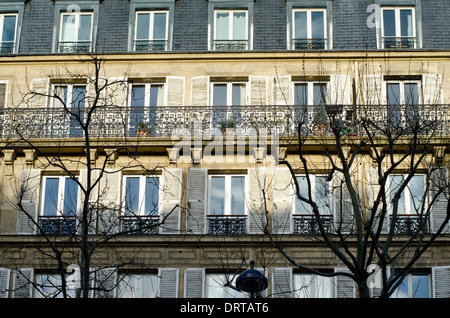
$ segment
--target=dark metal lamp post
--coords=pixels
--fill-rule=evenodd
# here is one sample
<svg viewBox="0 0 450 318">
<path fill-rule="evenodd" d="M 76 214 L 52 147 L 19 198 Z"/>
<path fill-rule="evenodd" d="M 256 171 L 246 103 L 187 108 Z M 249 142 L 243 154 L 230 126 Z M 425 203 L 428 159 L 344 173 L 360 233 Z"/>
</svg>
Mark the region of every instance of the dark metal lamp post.
<svg viewBox="0 0 450 318">
<path fill-rule="evenodd" d="M 251 260 L 250 263 L 251 268 L 245 271 L 237 278 L 236 285 L 238 289 L 244 292 L 249 292 L 251 298 L 255 298 L 256 293 L 258 293 L 264 290 L 268 287 L 268 279 L 260 272 L 254 268 L 255 261 Z"/>
</svg>

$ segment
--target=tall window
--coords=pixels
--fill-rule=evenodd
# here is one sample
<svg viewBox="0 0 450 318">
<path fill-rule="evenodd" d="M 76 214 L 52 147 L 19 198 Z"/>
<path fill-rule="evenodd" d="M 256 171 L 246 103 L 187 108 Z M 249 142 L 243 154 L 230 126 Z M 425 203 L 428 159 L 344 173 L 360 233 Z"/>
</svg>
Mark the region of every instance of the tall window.
<svg viewBox="0 0 450 318">
<path fill-rule="evenodd" d="M 134 50 L 136 51 L 164 51 L 168 49 L 168 20 L 169 16 L 168 11 L 143 11 L 141 12 L 136 12 L 136 22 L 135 29 Z"/>
<path fill-rule="evenodd" d="M 292 49 L 323 49 L 327 48 L 327 38 L 326 9 L 294 9 L 293 11 Z"/>
<path fill-rule="evenodd" d="M 425 274 L 408 274 L 394 292 L 390 298 L 431 298 L 431 291 L 430 284 L 431 284 L 429 275 Z"/>
<path fill-rule="evenodd" d="M 247 10 L 216 10 L 214 14 L 214 50 L 221 51 L 239 51 L 248 49 L 248 14 Z"/>
<path fill-rule="evenodd" d="M 305 131 L 312 128 L 311 125 L 317 125 L 326 124 L 327 120 L 326 108 L 325 108 L 327 97 L 327 83 L 319 82 L 299 82 L 294 84 L 294 104 L 296 105 L 295 110 L 295 127 L 297 127 L 298 123 L 302 123 L 302 129 Z"/>
<path fill-rule="evenodd" d="M 231 280 L 231 284 L 235 285 L 236 276 L 233 280 L 233 274 L 228 275 L 219 273 L 215 274 L 211 273 L 206 275 L 206 294 L 208 298 L 242 298 L 244 294 L 241 292 L 229 287 L 224 285 Z"/>
<path fill-rule="evenodd" d="M 120 275 L 118 290 L 118 298 L 154 298 L 158 297 L 159 280 L 157 274 L 149 274 L 143 273 L 141 274 L 128 274 Z"/>
<path fill-rule="evenodd" d="M 17 18 L 17 14 L 0 14 L 0 40 L 1 38 L 0 54 L 9 54 L 15 51 L 16 40 Z"/>
<path fill-rule="evenodd" d="M 159 177 L 155 176 L 124 176 L 125 208 L 124 214 L 132 216 L 140 215 L 145 216 L 155 216 L 159 215 L 159 204 L 160 194 Z"/>
<path fill-rule="evenodd" d="M 330 186 L 330 182 L 327 180 L 327 176 L 314 175 L 310 175 L 311 187 L 311 192 L 313 199 L 318 206 L 320 214 L 331 214 L 332 210 L 331 209 Z M 312 210 L 310 205 L 302 201 L 295 195 L 295 214 L 311 214 Z M 300 194 L 304 197 L 308 199 L 308 185 L 306 176 L 296 176 L 297 184 L 298 182 Z"/>
<path fill-rule="evenodd" d="M 65 53 L 86 53 L 91 51 L 92 38 L 93 12 L 68 12 L 66 13 L 61 13 L 60 26 L 60 30 L 58 46 L 58 52 Z"/>
<path fill-rule="evenodd" d="M 83 121 L 86 103 L 86 85 L 82 84 L 55 84 L 52 88 L 53 90 L 52 105 L 54 109 L 52 115 L 51 134 L 60 136 L 79 137 L 83 135 L 83 132 L 81 124 Z"/>
<path fill-rule="evenodd" d="M 419 99 L 419 81 L 386 81 L 386 87 L 388 119 L 389 123 L 394 127 L 400 127 L 403 123 L 410 124 L 419 119 L 418 109 Z"/>
<path fill-rule="evenodd" d="M 382 8 L 382 36 L 383 48 L 415 48 L 416 46 L 415 12 L 414 8 L 390 8 Z"/>
<path fill-rule="evenodd" d="M 228 128 L 239 123 L 241 115 L 241 109 L 235 106 L 241 106 L 246 104 L 247 96 L 247 86 L 245 82 L 214 82 L 212 86 L 213 113 L 213 127 L 224 128 L 223 126 L 228 124 Z"/>
<path fill-rule="evenodd" d="M 333 298 L 334 283 L 334 279 L 331 277 L 326 277 L 317 275 L 309 274 L 294 274 L 294 297 L 303 298 Z"/>
<path fill-rule="evenodd" d="M 417 215 L 415 214 L 420 213 L 424 203 L 425 203 L 424 192 L 425 194 L 425 175 L 414 175 L 410 180 L 407 185 L 401 193 L 400 198 L 398 202 L 398 214 Z M 391 202 L 397 192 L 400 190 L 400 186 L 405 182 L 405 176 L 401 175 L 391 175 L 390 177 L 389 190 Z M 393 207 L 391 205 L 391 213 Z"/>
<path fill-rule="evenodd" d="M 129 122 L 131 134 L 135 133 L 139 134 L 140 133 L 151 135 L 155 134 L 157 121 L 156 122 L 157 111 L 157 107 L 164 105 L 164 84 L 160 83 L 133 83 L 131 87 L 130 105 L 131 109 Z"/>
<path fill-rule="evenodd" d="M 77 182 L 70 177 L 66 176 L 48 176 L 44 178 L 43 203 L 41 207 L 41 216 L 72 216 L 76 214 L 77 210 L 77 206 L 78 186 Z"/>
</svg>

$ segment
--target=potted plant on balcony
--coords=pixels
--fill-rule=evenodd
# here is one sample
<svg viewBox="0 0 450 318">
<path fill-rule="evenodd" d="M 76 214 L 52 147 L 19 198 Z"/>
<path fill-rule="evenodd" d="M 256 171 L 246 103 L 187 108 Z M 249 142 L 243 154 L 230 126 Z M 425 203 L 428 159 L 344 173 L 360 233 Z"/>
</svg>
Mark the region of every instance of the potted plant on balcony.
<svg viewBox="0 0 450 318">
<path fill-rule="evenodd" d="M 327 125 L 327 112 L 323 109 L 321 109 L 317 111 L 314 118 L 314 130 L 315 134 L 320 135 L 324 135 L 326 131 Z"/>
<path fill-rule="evenodd" d="M 142 137 L 147 136 L 148 136 L 152 133 L 153 129 L 153 126 L 147 123 L 141 122 L 139 122 L 138 125 L 136 132 L 136 136 Z"/>
<path fill-rule="evenodd" d="M 233 118 L 228 118 L 228 119 L 222 122 L 221 121 L 220 128 L 223 134 L 230 135 L 231 135 L 235 134 L 235 130 L 236 124 Z"/>
</svg>

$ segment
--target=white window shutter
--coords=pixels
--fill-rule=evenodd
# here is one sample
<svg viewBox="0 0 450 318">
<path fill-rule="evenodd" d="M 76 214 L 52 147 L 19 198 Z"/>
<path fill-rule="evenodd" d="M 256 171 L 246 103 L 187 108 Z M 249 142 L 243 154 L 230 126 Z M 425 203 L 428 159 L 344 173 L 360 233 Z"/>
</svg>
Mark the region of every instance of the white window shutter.
<svg viewBox="0 0 450 318">
<path fill-rule="evenodd" d="M 104 170 L 100 185 L 100 199 L 101 201 L 99 215 L 99 232 L 103 234 L 107 234 L 118 233 L 120 224 L 121 194 L 121 184 L 122 174 L 120 170 L 111 170 L 108 169 Z"/>
<path fill-rule="evenodd" d="M 0 298 L 8 298 L 11 270 L 7 268 L 0 268 Z"/>
<path fill-rule="evenodd" d="M 164 224 L 162 224 L 160 229 L 161 233 L 166 234 L 177 234 L 180 229 L 180 219 L 182 187 L 182 169 L 178 168 L 169 168 L 163 170 L 162 176 L 163 198 L 161 212 L 162 222 L 164 219 Z M 177 209 L 175 207 L 178 205 Z"/>
<path fill-rule="evenodd" d="M 424 74 L 422 79 L 423 95 L 423 101 L 425 105 L 439 105 L 443 103 L 442 84 L 442 76 L 439 74 Z"/>
<path fill-rule="evenodd" d="M 272 278 L 271 282 L 272 286 L 272 298 L 291 298 L 293 289 L 293 273 L 292 268 L 286 267 L 287 268 L 278 267 L 272 269 Z"/>
<path fill-rule="evenodd" d="M 372 208 L 374 205 L 380 190 L 382 189 L 379 183 L 377 165 L 372 166 L 368 166 L 366 180 L 367 178 L 367 187 L 368 209 L 368 213 L 372 213 Z M 374 220 L 374 222 L 372 227 L 373 231 L 377 231 L 379 226 L 380 218 L 380 214 L 382 210 L 382 200 L 380 199 L 378 203 L 378 208 Z M 381 233 L 384 234 L 388 233 L 390 224 L 389 212 L 387 212 L 385 216 L 382 224 Z"/>
<path fill-rule="evenodd" d="M 355 298 L 356 296 L 356 287 L 354 281 L 354 280 L 347 276 L 342 275 L 339 275 L 335 276 L 335 298 Z M 351 273 L 349 272 L 351 271 L 346 268 L 337 268 L 336 267 L 335 272 L 342 272 Z"/>
<path fill-rule="evenodd" d="M 265 202 L 268 198 L 263 196 L 263 190 L 267 188 L 267 169 L 265 168 L 258 167 L 248 169 L 248 197 L 247 201 L 248 213 L 248 225 L 250 234 L 262 234 L 267 222 L 265 207 Z"/>
<path fill-rule="evenodd" d="M 442 224 L 446 217 L 447 213 L 447 206 L 449 203 L 448 195 L 449 197 L 448 186 L 448 168 L 438 168 L 430 172 L 431 186 L 429 202 L 437 196 L 431 208 L 431 230 L 435 234 Z M 444 228 L 443 233 L 449 233 L 450 227 L 449 222 Z M 439 192 L 440 187 L 446 189 L 442 192 Z"/>
<path fill-rule="evenodd" d="M 34 222 L 38 223 L 38 211 L 40 190 L 41 178 L 41 171 L 38 169 L 34 169 L 28 170 L 24 169 L 21 171 L 20 194 L 21 198 L 21 202 L 23 209 L 18 208 L 17 230 L 17 234 L 36 234 L 36 227 Z"/>
<path fill-rule="evenodd" d="M 124 76 L 122 77 L 113 77 L 108 79 L 108 86 L 106 90 L 107 97 L 106 98 L 106 106 L 124 107 L 128 105 L 129 90 L 128 83 L 128 78 Z"/>
<path fill-rule="evenodd" d="M 48 78 L 35 78 L 37 79 L 32 79 L 31 84 L 31 90 L 30 95 L 31 97 L 30 102 L 30 106 L 33 107 L 38 107 L 43 108 L 48 106 L 49 97 L 49 93 L 50 87 Z"/>
<path fill-rule="evenodd" d="M 188 187 L 187 191 L 188 195 L 188 208 L 186 217 L 187 221 L 187 231 L 194 234 L 205 234 L 206 205 L 207 199 L 207 169 L 201 168 L 188 168 Z"/>
<path fill-rule="evenodd" d="M 172 77 L 167 77 L 167 106 L 172 106 L 176 107 L 183 106 L 184 104 L 185 81 L 185 77 L 174 77 L 170 76 Z"/>
<path fill-rule="evenodd" d="M 450 298 L 450 266 L 437 266 L 432 268 L 432 280 L 433 298 Z"/>
<path fill-rule="evenodd" d="M 108 268 L 100 268 L 95 271 L 95 298 L 116 298 L 116 291 L 118 282 L 117 275 L 117 269 L 112 267 Z"/>
<path fill-rule="evenodd" d="M 250 104 L 253 105 L 257 106 L 266 105 L 268 104 L 268 96 L 267 92 L 268 92 L 267 88 L 268 84 L 267 77 L 263 76 L 251 76 L 250 79 L 250 86 L 251 84 L 250 93 Z"/>
<path fill-rule="evenodd" d="M 371 75 L 367 75 L 362 77 L 362 81 L 359 86 L 360 91 L 361 90 L 359 95 L 364 99 L 360 102 L 364 105 L 382 105 L 386 104 L 386 90 L 385 83 L 381 74 L 373 74 Z"/>
<path fill-rule="evenodd" d="M 354 219 L 352 203 L 350 195 L 347 187 L 343 179 L 342 175 L 335 173 L 332 178 L 332 196 L 334 215 L 335 224 L 335 228 L 343 233 L 352 233 L 354 226 Z"/>
<path fill-rule="evenodd" d="M 178 298 L 178 268 L 161 268 L 158 270 L 159 284 L 159 298 Z"/>
<path fill-rule="evenodd" d="M 205 76 L 200 76 L 202 77 L 193 77 L 191 80 L 191 105 L 194 106 L 208 106 L 209 104 L 209 91 L 208 87 L 209 81 L 209 77 Z"/>
<path fill-rule="evenodd" d="M 95 234 L 97 230 L 97 203 L 99 196 L 100 183 L 97 183 L 94 187 L 93 185 L 98 179 L 100 175 L 100 170 L 91 170 L 91 191 L 90 195 L 88 199 L 89 204 L 88 208 L 89 210 L 88 220 L 89 234 Z M 80 188 L 79 193 L 79 208 L 77 217 L 77 221 L 80 222 L 82 220 L 83 206 L 84 200 L 86 199 Z M 81 169 L 79 179 L 80 184 L 86 189 L 87 185 L 87 169 Z M 78 224 L 77 228 L 80 235 L 81 228 Z"/>
<path fill-rule="evenodd" d="M 13 298 L 32 298 L 32 291 L 34 275 L 34 270 L 31 268 L 22 268 L 14 271 L 13 284 Z"/>
<path fill-rule="evenodd" d="M 351 81 L 349 75 L 330 75 L 330 79 L 328 91 L 329 91 L 328 100 L 331 105 L 351 105 L 352 87 Z"/>
<path fill-rule="evenodd" d="M 203 298 L 205 291 L 205 268 L 186 268 L 184 278 L 185 287 L 184 285 L 184 298 Z"/>
<path fill-rule="evenodd" d="M 292 104 L 291 92 L 290 85 L 291 79 L 290 75 L 276 75 L 278 76 L 274 76 L 273 81 L 273 97 L 274 105 L 288 105 Z"/>
<path fill-rule="evenodd" d="M 291 233 L 292 225 L 292 176 L 289 168 L 277 166 L 273 170 L 273 174 L 272 185 L 273 189 L 272 194 L 273 198 L 272 200 L 273 204 L 272 213 L 272 232 L 278 234 L 284 234 Z"/>
</svg>

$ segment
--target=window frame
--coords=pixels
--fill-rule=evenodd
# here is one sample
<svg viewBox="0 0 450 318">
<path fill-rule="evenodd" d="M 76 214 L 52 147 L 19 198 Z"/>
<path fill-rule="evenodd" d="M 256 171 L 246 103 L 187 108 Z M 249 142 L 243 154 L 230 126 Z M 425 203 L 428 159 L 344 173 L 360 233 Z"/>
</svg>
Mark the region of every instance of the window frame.
<svg viewBox="0 0 450 318">
<path fill-rule="evenodd" d="M 17 36 L 18 36 L 17 32 L 18 28 L 18 24 L 19 14 L 17 13 L 10 13 L 0 12 L 0 54 L 12 54 L 16 52 L 16 46 L 18 45 L 17 40 Z M 12 52 L 4 53 L 3 52 L 3 40 L 4 24 L 4 20 L 5 16 L 15 16 L 14 37 Z"/>
<path fill-rule="evenodd" d="M 432 298 L 433 296 L 432 280 L 431 273 L 423 273 L 418 272 L 414 273 L 409 273 L 404 279 L 402 283 L 404 285 L 406 280 L 407 293 L 407 297 L 405 298 L 416 298 L 412 296 L 414 296 L 414 292 L 413 288 L 415 287 L 413 284 L 413 280 L 414 276 L 425 276 L 427 277 L 427 281 L 428 297 L 426 298 Z M 397 291 L 396 289 L 391 297 L 392 298 L 402 298 L 404 297 L 393 296 Z M 397 288 L 401 286 L 399 284 L 399 286 Z"/>
<path fill-rule="evenodd" d="M 413 177 L 421 176 L 423 179 L 424 193 L 426 190 L 426 174 L 422 173 L 416 173 L 411 179 L 408 184 L 403 191 L 405 211 L 397 211 L 397 215 L 415 216 L 415 211 L 411 207 L 411 202 L 413 197 L 410 191 L 408 190 L 410 186 L 409 185 L 412 180 L 417 180 Z M 392 215 L 392 207 L 391 203 L 393 196 L 397 192 L 396 188 L 392 189 L 391 188 L 392 181 L 392 177 L 402 177 L 403 181 L 408 176 L 396 173 L 394 173 L 389 175 L 388 182 L 389 182 L 388 187 L 388 207 L 389 215 Z M 424 197 L 425 202 L 421 202 L 422 208 L 426 211 L 427 206 L 428 202 L 427 197 Z M 423 198 L 423 192 L 422 195 Z"/>
<path fill-rule="evenodd" d="M 385 43 L 385 37 L 384 35 L 385 31 L 384 10 L 394 10 L 395 22 L 394 20 L 395 26 L 395 34 L 394 39 L 405 38 L 414 38 L 414 45 L 413 49 L 419 48 L 416 16 L 416 8 L 413 4 L 413 6 L 382 6 L 380 9 L 380 16 L 381 22 L 380 29 L 380 42 L 379 47 L 386 50 Z M 412 19 L 413 35 L 406 37 L 401 35 L 401 28 L 400 11 L 405 9 L 411 10 Z"/>
<path fill-rule="evenodd" d="M 64 208 L 66 180 L 69 179 L 73 179 L 69 176 L 65 175 L 46 175 L 42 177 L 42 185 L 41 198 L 40 202 L 41 202 L 39 210 L 39 216 L 54 216 L 58 217 L 75 216 L 77 212 L 80 207 L 79 197 L 81 193 L 77 187 L 76 204 L 76 209 L 75 214 L 64 214 Z M 56 208 L 56 215 L 44 215 L 45 201 L 47 187 L 46 187 L 48 179 L 58 179 L 58 188 Z M 77 178 L 79 179 L 79 175 Z"/>
<path fill-rule="evenodd" d="M 242 9 L 214 9 L 214 21 L 213 44 L 213 51 L 227 51 L 225 50 L 217 50 L 215 42 L 218 41 L 222 41 L 217 39 L 217 33 L 218 29 L 217 24 L 217 14 L 225 12 L 229 14 L 228 20 L 228 38 L 223 41 L 246 41 L 245 49 L 242 50 L 245 51 L 249 50 L 249 15 L 248 10 Z M 233 38 L 234 23 L 233 20 L 234 13 L 245 13 L 245 39 L 243 40 L 239 39 L 239 40 Z M 241 51 L 241 50 L 231 50 L 234 51 Z"/>
<path fill-rule="evenodd" d="M 308 174 L 311 182 L 311 193 L 315 201 L 321 200 L 316 195 L 316 178 L 327 178 L 328 175 L 320 173 L 316 174 Z M 328 211 L 320 211 L 326 213 L 321 213 L 322 215 L 333 216 L 335 209 L 332 203 L 332 197 L 333 193 L 332 182 L 327 180 L 328 186 L 328 197 L 329 201 L 328 203 L 329 207 L 330 207 Z M 299 214 L 295 213 L 297 210 L 297 198 L 295 186 L 293 184 L 292 189 L 292 195 L 294 199 L 293 202 L 293 215 L 313 215 L 313 211 L 311 210 L 311 206 L 308 205 L 307 208 L 308 211 L 304 214 Z M 298 183 L 298 178 L 306 178 L 306 174 L 295 174 L 295 177 Z"/>
<path fill-rule="evenodd" d="M 334 298 L 335 282 L 334 277 L 330 277 L 322 276 L 314 274 L 307 273 L 293 272 L 293 294 L 295 298 Z M 319 285 L 320 281 L 326 281 L 329 286 L 330 290 L 329 291 L 330 297 L 319 297 L 321 288 Z M 307 297 L 302 297 L 302 291 L 300 290 L 306 287 L 307 291 L 312 291 L 314 294 Z M 310 284 L 306 286 L 299 283 L 302 283 L 299 281 L 301 276 L 305 276 L 307 280 L 308 279 Z"/>
<path fill-rule="evenodd" d="M 16 17 L 15 39 L 14 48 L 12 54 L 16 54 L 19 53 L 20 42 L 21 38 L 23 20 L 24 8 L 25 4 L 23 0 L 10 0 L 8 1 L 0 2 L 0 14 L 5 14 L 10 15 L 14 14 L 18 17 Z"/>
<path fill-rule="evenodd" d="M 164 51 L 168 51 L 169 45 L 169 13 L 170 13 L 169 9 L 163 10 L 158 10 L 136 10 L 135 13 L 134 26 L 134 30 L 133 43 L 132 48 L 134 52 L 147 52 Z M 165 13 L 166 17 L 165 38 L 164 50 L 153 50 L 155 49 L 147 50 L 136 50 L 136 41 L 146 41 L 151 42 L 155 41 L 153 38 L 154 34 L 154 17 L 155 13 Z M 150 14 L 149 21 L 149 39 L 137 39 L 137 34 L 138 28 L 137 30 L 138 15 L 146 13 Z M 155 40 L 160 42 L 161 40 Z"/>
<path fill-rule="evenodd" d="M 81 11 L 77 12 L 60 12 L 59 30 L 58 39 L 58 43 L 57 47 L 58 53 L 68 53 L 66 52 L 61 52 L 59 47 L 60 43 L 68 42 L 69 43 L 81 43 L 87 41 L 79 41 L 79 31 L 80 19 L 81 15 L 90 15 L 91 21 L 90 29 L 89 34 L 90 37 L 89 42 L 89 49 L 86 53 L 93 51 L 93 45 L 94 13 L 93 11 Z M 63 28 L 64 16 L 69 16 L 73 14 L 75 19 L 74 26 L 75 31 L 74 34 L 74 41 L 62 41 L 62 32 Z"/>
<path fill-rule="evenodd" d="M 208 174 L 208 198 L 207 211 L 207 215 L 218 216 L 248 216 L 248 209 L 245 203 L 248 195 L 248 179 L 246 174 Z M 212 196 L 211 198 L 212 190 L 212 177 L 225 177 L 225 193 L 224 197 L 225 201 L 224 208 L 224 214 L 212 214 L 211 208 Z M 231 179 L 234 177 L 242 177 L 244 180 L 244 214 L 232 214 L 231 211 Z"/>
<path fill-rule="evenodd" d="M 161 183 L 163 179 L 160 175 L 143 175 L 137 174 L 135 175 L 131 174 L 129 175 L 124 175 L 122 179 L 123 197 L 123 203 L 121 216 L 139 217 L 144 216 L 150 216 L 159 217 L 161 214 L 162 199 L 163 195 L 162 190 L 162 185 Z M 145 203 L 147 178 L 158 178 L 158 209 L 157 214 L 153 213 L 149 214 L 145 214 Z M 139 184 L 138 207 L 138 211 L 133 211 L 134 213 L 127 214 L 127 178 L 139 178 Z"/>
<path fill-rule="evenodd" d="M 296 25 L 295 24 L 295 12 L 306 12 L 307 16 L 307 35 L 306 40 L 316 40 L 312 38 L 312 20 L 311 16 L 312 12 L 323 12 L 324 34 L 324 49 L 328 49 L 328 32 L 327 13 L 327 9 L 318 7 L 319 8 L 300 8 L 296 7 L 292 9 L 292 24 L 291 49 L 296 50 L 295 46 L 293 45 L 293 41 L 297 39 L 295 36 Z"/>
</svg>

